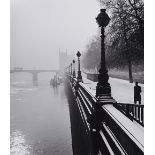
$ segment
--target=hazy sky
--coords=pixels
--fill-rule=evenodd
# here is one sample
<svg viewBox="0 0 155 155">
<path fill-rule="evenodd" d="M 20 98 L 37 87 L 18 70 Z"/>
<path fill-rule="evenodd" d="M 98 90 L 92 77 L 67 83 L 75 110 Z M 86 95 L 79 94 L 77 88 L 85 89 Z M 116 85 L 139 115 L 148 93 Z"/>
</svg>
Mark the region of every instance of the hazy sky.
<svg viewBox="0 0 155 155">
<path fill-rule="evenodd" d="M 84 51 L 86 45 L 89 41 L 91 37 L 97 33 L 98 26 L 97 25 L 95 19 L 100 10 L 99 3 L 95 0 L 11 0 L 11 68 L 17 66 L 21 66 L 25 68 L 58 68 L 58 61 L 59 47 L 61 51 L 63 51 L 74 52 L 74 54 L 77 50 Z"/>
</svg>

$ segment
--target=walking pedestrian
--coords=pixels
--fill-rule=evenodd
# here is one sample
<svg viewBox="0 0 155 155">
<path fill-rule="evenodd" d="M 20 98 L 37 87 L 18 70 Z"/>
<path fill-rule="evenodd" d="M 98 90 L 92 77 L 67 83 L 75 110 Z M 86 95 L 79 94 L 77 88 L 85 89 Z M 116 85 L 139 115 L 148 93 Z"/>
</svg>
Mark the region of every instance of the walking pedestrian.
<svg viewBox="0 0 155 155">
<path fill-rule="evenodd" d="M 134 91 L 134 103 L 136 104 L 138 101 L 140 105 L 141 103 L 141 88 L 138 84 L 138 82 L 135 82 Z"/>
</svg>

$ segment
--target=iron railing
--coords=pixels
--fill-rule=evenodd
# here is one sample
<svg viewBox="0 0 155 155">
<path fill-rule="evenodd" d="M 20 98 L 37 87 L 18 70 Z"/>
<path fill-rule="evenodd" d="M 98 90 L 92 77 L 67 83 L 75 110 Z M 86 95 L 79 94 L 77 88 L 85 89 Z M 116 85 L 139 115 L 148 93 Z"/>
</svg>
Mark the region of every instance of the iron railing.
<svg viewBox="0 0 155 155">
<path fill-rule="evenodd" d="M 115 106 L 115 107 L 129 118 L 129 119 L 134 120 L 143 126 L 144 126 L 144 105 L 131 104 L 121 103 L 117 103 L 113 105 Z"/>
<path fill-rule="evenodd" d="M 94 115 L 95 111 L 96 104 L 98 104 L 98 102 L 97 98 L 90 93 L 85 87 L 85 85 L 81 82 L 77 82 L 77 79 L 72 77 L 68 73 L 67 77 L 69 80 L 70 85 L 74 94 L 78 107 L 81 117 L 87 133 L 92 139 L 92 141 L 93 147 L 95 143 L 94 151 L 95 150 L 96 151 L 95 155 L 104 154 L 109 155 L 113 154 L 113 155 L 117 154 L 118 155 L 128 155 L 126 154 L 132 155 L 137 154 L 141 155 L 144 154 L 143 144 L 141 144 L 138 140 L 134 138 L 132 134 L 123 127 L 123 123 L 122 123 L 116 119 L 110 114 L 102 102 L 102 105 L 104 106 L 100 106 L 96 114 L 98 115 Z M 119 112 L 125 114 L 128 118 L 135 120 L 141 124 L 144 125 L 143 112 L 144 106 L 142 105 L 136 105 L 116 103 L 110 103 L 110 102 L 107 104 L 111 104 L 111 108 L 113 108 Z M 94 136 L 92 126 L 90 122 L 93 114 L 96 118 L 96 122 L 99 122 L 100 126 L 98 131 L 97 129 Z M 94 155 L 94 152 L 90 153 Z"/>
</svg>

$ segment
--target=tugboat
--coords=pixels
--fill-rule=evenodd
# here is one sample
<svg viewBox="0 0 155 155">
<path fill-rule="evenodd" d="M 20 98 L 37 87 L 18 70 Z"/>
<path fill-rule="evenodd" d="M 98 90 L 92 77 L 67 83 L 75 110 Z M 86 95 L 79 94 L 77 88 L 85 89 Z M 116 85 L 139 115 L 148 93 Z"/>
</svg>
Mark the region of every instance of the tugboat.
<svg viewBox="0 0 155 155">
<path fill-rule="evenodd" d="M 63 77 L 61 76 L 59 76 L 59 82 L 60 84 L 63 83 Z"/>
<path fill-rule="evenodd" d="M 53 86 L 53 79 L 51 78 L 50 82 L 50 86 Z"/>
</svg>

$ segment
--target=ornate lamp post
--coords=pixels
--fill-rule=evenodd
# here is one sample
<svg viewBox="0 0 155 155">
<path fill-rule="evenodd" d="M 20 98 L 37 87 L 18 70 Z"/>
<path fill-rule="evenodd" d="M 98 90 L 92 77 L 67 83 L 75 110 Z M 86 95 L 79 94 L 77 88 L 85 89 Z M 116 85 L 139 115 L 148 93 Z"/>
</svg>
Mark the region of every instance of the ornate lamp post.
<svg viewBox="0 0 155 155">
<path fill-rule="evenodd" d="M 66 67 L 66 72 L 68 75 L 68 67 Z"/>
<path fill-rule="evenodd" d="M 70 64 L 68 67 L 68 74 L 70 74 Z"/>
<path fill-rule="evenodd" d="M 80 68 L 80 59 L 81 53 L 78 51 L 76 55 L 77 55 L 78 59 L 78 73 L 77 80 L 78 82 L 82 82 L 82 78 Z"/>
<path fill-rule="evenodd" d="M 75 72 L 75 60 L 73 60 L 73 77 L 75 78 L 76 77 Z"/>
<path fill-rule="evenodd" d="M 71 76 L 72 74 L 72 63 L 70 64 L 71 68 Z"/>
<path fill-rule="evenodd" d="M 68 63 L 68 74 L 70 74 L 70 65 Z"/>
<path fill-rule="evenodd" d="M 69 65 L 69 74 L 71 74 L 71 65 Z"/>
<path fill-rule="evenodd" d="M 70 68 L 68 64 L 68 74 L 70 74 Z"/>
<path fill-rule="evenodd" d="M 98 24 L 100 28 L 101 26 L 101 59 L 99 73 L 98 78 L 98 82 L 96 88 L 96 97 L 105 96 L 111 96 L 111 88 L 109 83 L 108 82 L 109 78 L 107 68 L 106 70 L 105 54 L 105 48 L 104 39 L 105 37 L 104 32 L 105 28 L 108 24 L 110 20 L 109 16 L 106 13 L 106 9 L 101 9 L 99 14 L 96 19 L 96 20 Z"/>
</svg>

